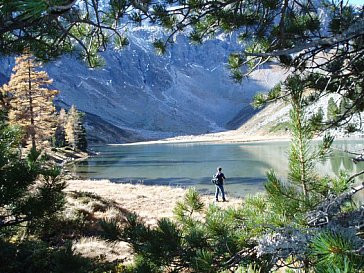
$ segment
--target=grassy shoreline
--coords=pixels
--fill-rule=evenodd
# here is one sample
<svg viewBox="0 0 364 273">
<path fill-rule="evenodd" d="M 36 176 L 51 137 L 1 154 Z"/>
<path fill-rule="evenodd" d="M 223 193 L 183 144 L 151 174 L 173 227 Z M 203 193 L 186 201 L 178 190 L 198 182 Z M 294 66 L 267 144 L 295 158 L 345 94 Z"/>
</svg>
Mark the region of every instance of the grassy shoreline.
<svg viewBox="0 0 364 273">
<path fill-rule="evenodd" d="M 108 219 L 117 219 L 123 222 L 128 214 L 133 213 L 137 214 L 146 224 L 152 227 L 156 225 L 161 218 L 168 218 L 173 219 L 174 216 L 173 211 L 178 201 L 182 201 L 188 188 L 168 186 L 121 183 L 114 183 L 107 179 L 91 180 L 69 179 L 67 182 L 66 192 L 68 201 L 68 211 L 77 211 L 81 212 L 94 222 L 97 230 L 97 224 L 99 220 Z M 85 257 L 93 258 L 103 256 L 107 261 L 112 261 L 116 259 L 121 259 L 128 263 L 133 261 L 133 256 L 132 251 L 128 244 L 122 241 L 116 242 L 111 242 L 93 236 L 89 237 L 87 236 L 73 240 L 73 248 L 78 253 Z M 215 205 L 223 209 L 230 207 L 237 207 L 241 206 L 243 202 L 243 198 L 238 198 L 228 197 L 228 202 L 215 202 L 213 194 L 200 196 L 206 208 L 211 205 Z"/>
<path fill-rule="evenodd" d="M 158 185 L 133 184 L 127 183 L 114 183 L 107 179 L 93 180 L 72 179 L 67 181 L 67 185 L 66 192 L 79 191 L 93 193 L 103 198 L 110 199 L 117 203 L 119 206 L 124 208 L 139 215 L 149 224 L 154 225 L 161 217 L 173 217 L 173 209 L 176 203 L 182 200 L 188 188 Z M 211 204 L 215 204 L 223 208 L 231 206 L 237 206 L 242 204 L 244 198 L 228 197 L 228 202 L 216 202 L 212 193 L 208 195 L 200 195 L 206 207 Z M 215 188 L 212 184 L 210 188 Z"/>
</svg>

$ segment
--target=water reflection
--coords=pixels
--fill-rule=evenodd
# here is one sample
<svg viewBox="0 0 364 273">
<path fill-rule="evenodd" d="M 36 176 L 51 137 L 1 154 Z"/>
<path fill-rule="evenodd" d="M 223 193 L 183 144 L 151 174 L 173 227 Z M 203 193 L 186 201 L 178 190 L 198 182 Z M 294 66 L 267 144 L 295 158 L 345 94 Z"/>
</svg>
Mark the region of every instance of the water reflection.
<svg viewBox="0 0 364 273">
<path fill-rule="evenodd" d="M 72 171 L 81 177 L 90 178 L 108 178 L 115 182 L 141 182 L 145 184 L 154 184 L 188 186 L 194 186 L 202 192 L 211 192 L 215 190 L 210 180 L 218 165 L 222 167 L 227 179 L 226 189 L 230 194 L 243 196 L 249 193 L 254 193 L 263 190 L 267 171 L 273 168 L 279 178 L 285 179 L 288 172 L 288 142 L 233 144 L 201 144 L 203 143 L 137 145 L 129 146 L 115 145 L 95 147 L 94 150 L 100 153 L 99 155 L 80 162 L 74 166 Z M 331 156 L 316 167 L 321 175 L 337 175 L 333 170 L 348 170 L 353 173 L 362 170 L 362 163 L 354 165 L 347 153 L 335 150 Z M 336 141 L 335 145 L 336 149 L 356 151 L 363 149 L 362 141 Z"/>
</svg>

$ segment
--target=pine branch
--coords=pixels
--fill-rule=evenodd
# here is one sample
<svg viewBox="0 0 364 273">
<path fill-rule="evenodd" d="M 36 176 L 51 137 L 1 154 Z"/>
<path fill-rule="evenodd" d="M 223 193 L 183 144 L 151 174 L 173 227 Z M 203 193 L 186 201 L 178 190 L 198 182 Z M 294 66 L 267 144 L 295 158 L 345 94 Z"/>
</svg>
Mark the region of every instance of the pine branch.
<svg viewBox="0 0 364 273">
<path fill-rule="evenodd" d="M 347 180 L 349 183 L 351 181 L 358 176 L 359 176 L 363 174 L 364 174 L 364 170 L 362 171 L 357 173 L 349 177 Z"/>
<path fill-rule="evenodd" d="M 56 13 L 68 11 L 70 9 L 76 4 L 77 0 L 71 0 L 71 2 L 67 4 L 63 5 L 59 5 L 51 6 L 47 9 L 52 13 Z"/>
<path fill-rule="evenodd" d="M 0 229 L 6 227 L 17 226 L 22 223 L 29 221 L 31 219 L 30 217 L 26 217 L 22 218 L 16 217 L 16 218 L 11 220 L 5 221 L 1 219 L 0 220 Z"/>
<path fill-rule="evenodd" d="M 312 211 L 307 214 L 307 221 L 310 226 L 319 226 L 328 224 L 333 217 L 336 216 L 342 205 L 346 202 L 352 199 L 353 195 L 360 191 L 364 189 L 364 182 L 357 186 L 352 187 L 349 191 L 343 193 L 338 196 L 332 197 L 328 197 L 325 201 L 318 205 L 316 209 Z"/>
<path fill-rule="evenodd" d="M 356 38 L 364 35 L 364 20 L 360 20 L 343 33 L 344 34 L 337 35 L 333 37 L 321 38 L 305 44 L 300 44 L 293 47 L 289 49 L 284 49 L 270 52 L 262 53 L 257 52 L 253 53 L 245 51 L 242 52 L 247 56 L 266 57 L 276 57 L 293 54 L 303 51 L 303 50 L 312 49 L 312 53 L 316 51 L 316 49 L 322 50 L 323 47 L 328 48 L 326 47 L 331 47 L 338 44 L 349 41 Z M 304 53 L 307 54 L 307 52 Z"/>
</svg>

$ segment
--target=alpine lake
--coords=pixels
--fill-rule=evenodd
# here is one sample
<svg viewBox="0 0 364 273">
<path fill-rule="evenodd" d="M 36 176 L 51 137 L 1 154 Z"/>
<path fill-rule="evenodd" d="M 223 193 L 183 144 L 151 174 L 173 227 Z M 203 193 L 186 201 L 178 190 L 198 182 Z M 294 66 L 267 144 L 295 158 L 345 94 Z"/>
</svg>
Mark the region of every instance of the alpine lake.
<svg viewBox="0 0 364 273">
<path fill-rule="evenodd" d="M 278 178 L 287 181 L 288 167 L 288 157 L 289 141 L 271 141 L 265 142 L 231 143 L 227 144 L 207 143 L 179 143 L 157 144 L 109 145 L 91 147 L 98 154 L 76 163 L 69 168 L 72 173 L 84 179 L 108 179 L 116 183 L 141 183 L 147 185 L 162 185 L 175 186 L 187 188 L 192 186 L 202 193 L 212 193 L 215 189 L 211 179 L 217 167 L 221 166 L 226 177 L 225 189 L 227 195 L 243 197 L 248 194 L 252 195 L 263 190 L 266 179 L 266 173 L 270 170 L 274 170 Z M 345 171 L 350 175 L 364 170 L 364 162 L 353 163 L 352 159 L 354 155 L 343 151 L 362 153 L 364 149 L 364 139 L 334 140 L 332 153 L 324 160 L 317 164 L 317 173 L 322 176 L 337 176 L 338 172 Z M 363 176 L 357 178 L 358 182 L 363 180 Z M 313 146 L 318 145 L 313 141 Z"/>
</svg>

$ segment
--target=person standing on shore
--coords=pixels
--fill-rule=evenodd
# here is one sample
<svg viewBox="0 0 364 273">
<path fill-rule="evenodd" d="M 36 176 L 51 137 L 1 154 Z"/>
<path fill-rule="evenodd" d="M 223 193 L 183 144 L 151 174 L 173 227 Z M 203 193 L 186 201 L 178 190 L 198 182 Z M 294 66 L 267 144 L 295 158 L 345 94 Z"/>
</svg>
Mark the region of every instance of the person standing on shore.
<svg viewBox="0 0 364 273">
<path fill-rule="evenodd" d="M 217 181 L 215 185 L 216 186 L 215 199 L 217 202 L 219 201 L 218 198 L 220 191 L 221 193 L 223 202 L 226 202 L 224 188 L 224 181 L 226 178 L 224 174 L 223 172 L 222 174 L 222 169 L 223 168 L 219 167 L 217 168 L 217 172 L 214 177 L 215 177 Z"/>
</svg>

